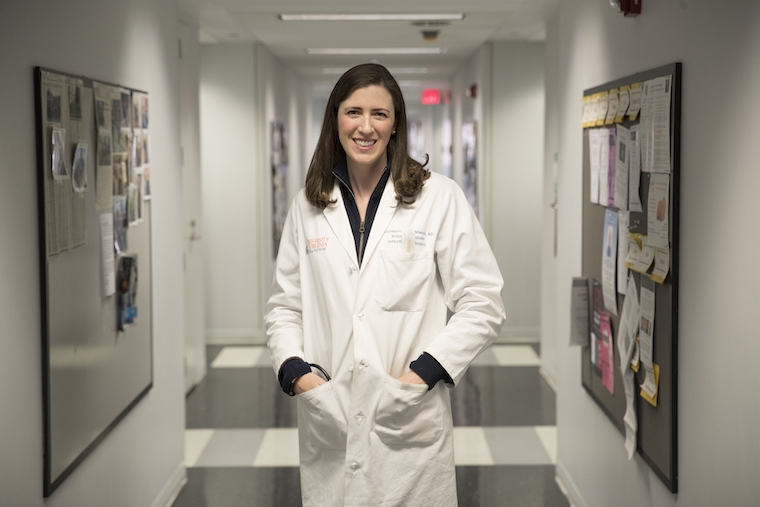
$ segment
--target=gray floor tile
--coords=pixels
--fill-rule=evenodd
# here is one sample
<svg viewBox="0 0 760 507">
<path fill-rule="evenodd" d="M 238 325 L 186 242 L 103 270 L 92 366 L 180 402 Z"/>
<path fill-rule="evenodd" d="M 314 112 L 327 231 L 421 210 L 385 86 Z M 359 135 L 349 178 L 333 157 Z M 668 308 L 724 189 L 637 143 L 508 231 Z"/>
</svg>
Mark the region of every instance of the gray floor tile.
<svg viewBox="0 0 760 507">
<path fill-rule="evenodd" d="M 250 428 L 295 427 L 297 423 L 295 400 L 282 392 L 271 369 L 264 368 L 228 369 L 210 368 L 205 378 L 186 398 L 186 428 Z"/>
<path fill-rule="evenodd" d="M 474 367 L 469 369 L 458 386 L 451 391 L 453 417 L 455 426 L 531 426 L 552 425 L 556 424 L 556 395 L 540 374 L 537 367 Z"/>
<path fill-rule="evenodd" d="M 457 467 L 457 483 L 459 502 L 460 507 L 569 507 L 569 503 L 562 493 L 554 480 L 555 472 L 554 466 L 492 466 L 490 467 Z"/>
<path fill-rule="evenodd" d="M 300 476 L 297 468 L 192 468 L 187 470 L 188 481 L 171 507 L 301 507 Z"/>
</svg>

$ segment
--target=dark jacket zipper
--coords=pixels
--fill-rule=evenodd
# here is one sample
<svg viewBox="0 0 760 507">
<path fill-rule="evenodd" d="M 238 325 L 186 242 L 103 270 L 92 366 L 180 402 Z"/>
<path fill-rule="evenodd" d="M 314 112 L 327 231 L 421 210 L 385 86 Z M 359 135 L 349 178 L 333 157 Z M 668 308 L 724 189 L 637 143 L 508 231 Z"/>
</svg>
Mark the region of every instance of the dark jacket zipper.
<svg viewBox="0 0 760 507">
<path fill-rule="evenodd" d="M 362 221 L 360 222 L 360 226 L 359 233 L 360 231 L 359 253 L 358 261 L 360 268 L 361 266 L 363 257 L 364 241 L 365 223 L 366 222 Z"/>
</svg>

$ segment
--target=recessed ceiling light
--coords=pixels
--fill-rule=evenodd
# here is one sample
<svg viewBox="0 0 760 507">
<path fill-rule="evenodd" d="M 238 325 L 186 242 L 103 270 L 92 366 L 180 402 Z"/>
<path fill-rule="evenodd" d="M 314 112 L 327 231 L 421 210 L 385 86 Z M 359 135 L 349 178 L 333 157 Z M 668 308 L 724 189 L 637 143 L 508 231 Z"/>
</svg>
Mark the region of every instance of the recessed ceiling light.
<svg viewBox="0 0 760 507">
<path fill-rule="evenodd" d="M 306 53 L 312 55 L 421 55 L 442 54 L 446 52 L 446 48 L 438 47 L 403 47 L 401 48 L 306 48 Z"/>
<path fill-rule="evenodd" d="M 467 14 L 461 13 L 438 14 L 432 14 L 279 14 L 278 18 L 284 21 L 453 21 L 464 20 Z"/>
</svg>

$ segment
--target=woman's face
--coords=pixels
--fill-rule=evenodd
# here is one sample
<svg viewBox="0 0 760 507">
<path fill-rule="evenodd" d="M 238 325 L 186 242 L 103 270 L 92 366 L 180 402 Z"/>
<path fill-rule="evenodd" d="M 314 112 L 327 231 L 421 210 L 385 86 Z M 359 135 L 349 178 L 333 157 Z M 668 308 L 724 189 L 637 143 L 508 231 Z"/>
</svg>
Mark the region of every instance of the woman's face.
<svg viewBox="0 0 760 507">
<path fill-rule="evenodd" d="M 359 170 L 378 171 L 383 169 L 387 163 L 386 149 L 394 128 L 395 123 L 393 99 L 388 91 L 384 87 L 376 85 L 357 89 L 339 105 L 337 118 L 339 139 L 347 157 L 347 165 L 350 170 Z"/>
</svg>

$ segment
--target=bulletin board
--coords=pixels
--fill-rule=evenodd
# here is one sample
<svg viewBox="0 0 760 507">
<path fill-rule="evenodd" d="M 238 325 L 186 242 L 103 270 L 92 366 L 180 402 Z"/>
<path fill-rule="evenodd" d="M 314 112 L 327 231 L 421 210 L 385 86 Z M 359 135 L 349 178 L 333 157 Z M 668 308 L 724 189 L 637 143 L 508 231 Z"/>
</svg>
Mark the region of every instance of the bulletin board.
<svg viewBox="0 0 760 507">
<path fill-rule="evenodd" d="M 667 214 L 660 217 L 659 207 L 656 214 L 658 221 L 666 215 L 668 222 L 667 239 L 669 250 L 669 269 L 662 283 L 650 282 L 655 264 L 642 273 L 628 269 L 637 287 L 637 294 L 641 295 L 642 279 L 653 286 L 655 299 L 652 354 L 653 362 L 659 366 L 659 381 L 656 407 L 641 397 L 641 386 L 645 379 L 644 367 L 639 369 L 634 378 L 634 402 L 637 424 L 636 451 L 673 493 L 678 491 L 677 440 L 678 320 L 680 124 L 681 80 L 681 63 L 676 63 L 622 78 L 584 91 L 585 102 L 596 96 L 641 83 L 643 87 L 655 79 L 670 76 L 670 80 L 660 80 L 670 87 L 669 128 L 649 130 L 650 140 L 657 139 L 669 146 L 669 159 L 670 165 Z M 608 202 L 594 204 L 591 199 L 592 175 L 590 159 L 592 130 L 600 126 L 591 126 L 584 118 L 582 274 L 589 280 L 589 330 L 594 312 L 592 280 L 602 281 L 603 247 L 605 243 L 605 215 L 607 210 L 619 211 L 609 196 L 614 191 L 608 187 Z M 614 350 L 614 391 L 610 393 L 598 365 L 599 357 L 595 355 L 593 339 L 582 352 L 582 385 L 616 427 L 625 435 L 626 400 L 617 349 Z M 630 231 L 619 230 L 618 234 L 637 233 L 647 236 L 649 191 L 653 173 L 642 171 L 639 176 L 639 189 L 642 212 L 630 212 Z M 610 323 L 614 346 L 619 330 L 625 295 L 616 292 L 618 315 L 610 315 Z M 621 125 L 629 129 L 643 121 L 641 112 L 633 121 L 627 116 L 600 127 L 609 128 Z"/>
<path fill-rule="evenodd" d="M 49 496 L 71 474 L 153 386 L 150 164 L 148 94 L 144 92 L 47 69 L 34 68 L 37 155 L 44 437 L 44 496 Z"/>
</svg>

